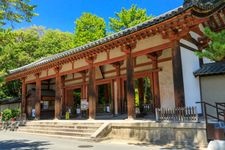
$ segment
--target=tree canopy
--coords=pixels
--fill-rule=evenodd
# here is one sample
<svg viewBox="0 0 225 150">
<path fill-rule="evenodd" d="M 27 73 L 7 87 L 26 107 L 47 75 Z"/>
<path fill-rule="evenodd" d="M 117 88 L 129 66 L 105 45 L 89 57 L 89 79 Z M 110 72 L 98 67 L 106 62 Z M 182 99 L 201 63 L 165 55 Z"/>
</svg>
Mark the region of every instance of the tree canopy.
<svg viewBox="0 0 225 150">
<path fill-rule="evenodd" d="M 110 20 L 109 24 L 110 28 L 113 32 L 117 32 L 122 30 L 136 25 L 152 18 L 152 16 L 148 16 L 146 10 L 147 9 L 142 9 L 137 7 L 136 5 L 132 5 L 130 9 L 121 8 L 123 9 L 119 12 L 114 15 L 117 15 L 113 18 L 110 18 Z"/>
<path fill-rule="evenodd" d="M 8 70 L 20 67 L 30 63 L 38 59 L 70 49 L 74 47 L 73 38 L 73 34 L 71 33 L 63 32 L 58 30 L 46 29 L 44 27 L 36 26 L 31 26 L 33 27 L 13 31 L 9 30 L 1 30 L 0 33 L 0 76 L 6 75 Z M 17 90 L 20 90 L 20 85 L 18 82 L 10 83 L 4 83 L 2 78 L 0 78 L 0 97 L 8 97 L 8 94 L 13 95 L 17 95 L 11 93 L 15 93 L 19 94 Z M 18 87 L 16 91 L 14 87 Z M 14 90 L 15 92 L 10 91 Z"/>
<path fill-rule="evenodd" d="M 83 13 L 81 17 L 75 21 L 75 40 L 74 40 L 76 48 L 78 46 L 80 46 L 90 42 L 97 40 L 106 36 L 106 24 L 104 20 L 104 19 L 92 14 L 88 13 Z"/>
<path fill-rule="evenodd" d="M 218 32 L 217 33 L 212 31 L 208 28 L 207 27 L 204 31 L 204 34 L 211 40 L 208 46 L 205 50 L 201 51 L 197 51 L 196 54 L 200 57 L 202 58 L 205 57 L 211 60 L 216 61 L 220 61 L 225 60 L 225 30 Z"/>
<path fill-rule="evenodd" d="M 12 22 L 10 23 L 16 22 L 18 23 L 23 21 L 24 20 L 29 22 L 33 16 L 38 15 L 34 13 L 35 5 L 30 4 L 30 0 L 0 0 L 0 27 L 6 24 L 7 21 Z"/>
<path fill-rule="evenodd" d="M 5 23 L 12 22 L 20 22 L 24 20 L 30 21 L 33 16 L 35 16 L 34 10 L 35 6 L 30 4 L 30 0 L 0 0 L 0 88 L 0 98 L 9 97 L 19 95 L 21 88 L 21 83 L 17 81 L 5 83 L 2 76 L 6 75 L 9 70 L 23 66 L 41 58 L 51 55 L 76 47 L 80 46 L 93 41 L 97 40 L 106 36 L 106 24 L 103 18 L 97 16 L 90 13 L 83 13 L 80 18 L 75 21 L 75 27 L 74 34 L 67 32 L 63 32 L 59 30 L 46 29 L 45 27 L 39 26 L 33 26 L 28 28 L 16 30 L 6 29 L 1 28 Z M 117 13 L 115 18 L 110 18 L 110 26 L 112 31 L 115 32 L 125 29 L 145 21 L 146 20 L 152 18 L 146 15 L 146 10 L 138 8 L 134 4 L 129 10 L 123 9 L 122 8 L 121 12 Z"/>
</svg>

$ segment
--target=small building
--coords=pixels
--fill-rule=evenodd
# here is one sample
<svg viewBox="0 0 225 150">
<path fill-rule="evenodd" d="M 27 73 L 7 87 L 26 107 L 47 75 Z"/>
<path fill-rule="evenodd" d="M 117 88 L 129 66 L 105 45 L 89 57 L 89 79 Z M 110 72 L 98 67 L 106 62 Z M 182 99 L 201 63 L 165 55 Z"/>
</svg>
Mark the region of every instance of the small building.
<svg viewBox="0 0 225 150">
<path fill-rule="evenodd" d="M 216 101 L 218 103 L 225 103 L 225 62 L 216 62 L 212 63 L 209 63 L 202 65 L 202 67 L 196 71 L 195 70 L 194 75 L 199 77 L 200 78 L 201 96 L 203 101 L 208 103 L 211 104 L 215 105 Z M 209 114 L 216 114 L 216 109 L 210 107 L 206 110 L 209 111 Z"/>
<path fill-rule="evenodd" d="M 202 48 L 208 43 L 203 33 L 204 27 L 208 27 L 215 31 L 219 31 L 225 28 L 225 5 L 224 1 L 212 0 L 190 0 L 185 2 L 184 5 L 145 22 L 98 40 L 70 50 L 44 58 L 32 63 L 10 71 L 6 79 L 8 82 L 14 80 L 21 80 L 22 84 L 22 111 L 29 116 L 27 93 L 30 89 L 35 89 L 35 96 L 29 100 L 36 111 L 36 117 L 40 118 L 42 114 L 41 109 L 41 105 L 45 101 L 43 97 L 43 90 L 51 90 L 55 91 L 54 100 L 54 116 L 59 119 L 66 109 L 80 103 L 83 100 L 88 100 L 88 111 L 90 119 L 94 119 L 101 109 L 102 106 L 107 105 L 110 110 L 114 115 L 127 114 L 129 118 L 135 118 L 135 86 L 138 86 L 139 101 L 139 105 L 152 104 L 152 111 L 159 107 L 169 108 L 191 106 L 196 106 L 195 102 L 201 100 L 199 78 L 194 76 L 193 72 L 200 68 L 202 60 L 197 57 L 194 52 Z M 144 87 L 143 80 L 148 80 L 149 86 L 148 91 L 143 91 Z M 148 100 L 144 100 L 143 92 L 152 93 Z M 100 95 L 99 89 L 103 89 L 104 95 Z M 199 113 L 202 108 L 198 107 Z M 74 95 L 78 93 L 79 97 Z M 135 80 L 137 84 L 133 84 Z"/>
</svg>

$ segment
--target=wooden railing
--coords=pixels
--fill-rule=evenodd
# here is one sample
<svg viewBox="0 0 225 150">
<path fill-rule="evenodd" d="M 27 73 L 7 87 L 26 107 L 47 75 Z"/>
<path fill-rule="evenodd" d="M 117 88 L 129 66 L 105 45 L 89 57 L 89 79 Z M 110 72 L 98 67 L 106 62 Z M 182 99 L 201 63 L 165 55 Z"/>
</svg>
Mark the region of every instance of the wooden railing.
<svg viewBox="0 0 225 150">
<path fill-rule="evenodd" d="M 183 122 L 196 122 L 200 121 L 198 119 L 197 108 L 195 107 L 184 107 L 180 108 L 157 108 L 155 109 L 156 113 L 156 121 L 166 121 Z"/>
</svg>

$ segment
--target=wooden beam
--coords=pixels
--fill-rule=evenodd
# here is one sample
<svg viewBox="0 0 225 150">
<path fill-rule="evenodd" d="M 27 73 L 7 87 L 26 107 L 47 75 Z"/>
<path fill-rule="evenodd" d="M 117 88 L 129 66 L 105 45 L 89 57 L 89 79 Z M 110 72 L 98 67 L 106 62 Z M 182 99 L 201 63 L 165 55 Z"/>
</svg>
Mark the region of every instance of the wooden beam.
<svg viewBox="0 0 225 150">
<path fill-rule="evenodd" d="M 183 79 L 182 66 L 181 57 L 181 53 L 179 41 L 175 41 L 174 44 L 172 51 L 172 56 L 173 74 L 174 90 L 175 102 L 175 106 L 178 107 L 184 107 L 185 105 L 184 88 Z"/>
</svg>

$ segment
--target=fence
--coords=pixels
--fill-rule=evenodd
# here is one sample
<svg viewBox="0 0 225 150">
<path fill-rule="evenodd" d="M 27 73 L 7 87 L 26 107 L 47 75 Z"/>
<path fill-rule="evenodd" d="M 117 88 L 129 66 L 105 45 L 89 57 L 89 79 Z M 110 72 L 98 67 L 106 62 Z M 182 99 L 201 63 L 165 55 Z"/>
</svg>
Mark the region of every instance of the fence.
<svg viewBox="0 0 225 150">
<path fill-rule="evenodd" d="M 156 113 L 156 121 L 166 121 L 183 122 L 197 122 L 199 121 L 198 118 L 197 108 L 195 107 L 184 107 L 180 108 L 157 108 L 155 109 Z"/>
</svg>

